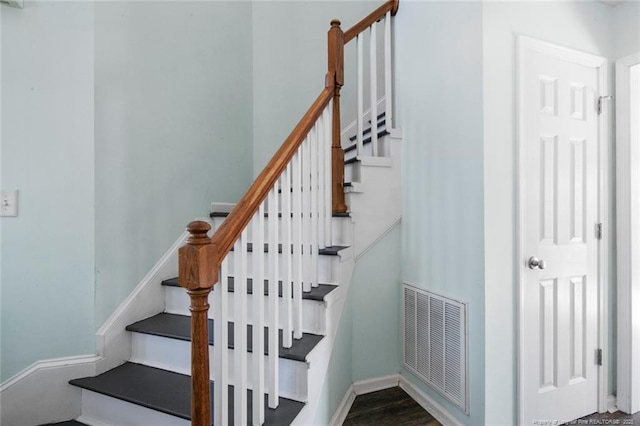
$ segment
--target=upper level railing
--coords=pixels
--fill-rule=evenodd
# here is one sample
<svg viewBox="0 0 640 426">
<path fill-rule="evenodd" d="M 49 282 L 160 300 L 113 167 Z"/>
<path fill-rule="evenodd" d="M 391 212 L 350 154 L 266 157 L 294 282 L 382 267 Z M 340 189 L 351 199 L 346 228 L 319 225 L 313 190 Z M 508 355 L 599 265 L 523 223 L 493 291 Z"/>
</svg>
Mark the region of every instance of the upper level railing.
<svg viewBox="0 0 640 426">
<path fill-rule="evenodd" d="M 354 38 L 358 39 L 358 57 L 362 52 L 362 33 L 369 28 L 371 39 L 369 66 L 372 134 L 377 134 L 377 68 L 375 23 L 385 19 L 384 55 L 385 95 L 387 123 L 391 120 L 391 61 L 390 16 L 396 13 L 399 0 L 389 0 L 344 33 L 338 20 L 332 20 L 328 35 L 328 70 L 325 80 L 325 87 L 288 137 L 211 238 L 206 235 L 211 228 L 207 222 L 193 221 L 186 227 L 192 236 L 179 252 L 179 281 L 191 297 L 192 329 L 192 425 L 211 426 L 211 415 L 208 322 L 208 296 L 215 284 L 219 283 L 219 291 L 214 293 L 215 359 L 215 425 L 227 424 L 229 419 L 227 384 L 234 382 L 234 424 L 247 424 L 247 391 L 249 384 L 246 349 L 248 318 L 246 293 L 250 269 L 254 295 L 268 293 L 268 298 L 254 297 L 251 313 L 254 331 L 268 326 L 267 340 L 269 349 L 266 366 L 263 357 L 254 355 L 264 353 L 264 333 L 252 332 L 252 425 L 263 424 L 265 414 L 264 395 L 269 394 L 268 406 L 275 409 L 278 404 L 278 327 L 283 329 L 283 347 L 291 347 L 293 338 L 301 338 L 301 307 L 302 293 L 318 285 L 317 257 L 319 248 L 331 245 L 331 213 L 347 211 L 343 186 L 344 174 L 344 152 L 341 145 L 340 92 L 344 82 L 344 45 Z M 363 127 L 362 86 L 362 61 L 359 60 L 358 85 L 358 153 L 361 152 Z M 232 309 L 234 342 L 233 371 L 229 371 L 227 322 L 231 314 Z M 234 304 L 228 304 L 228 291 L 233 269 Z M 284 302 L 281 309 L 277 297 L 281 290 Z M 276 257 L 280 250 L 283 258 L 281 264 Z M 280 278 L 288 285 L 277 286 Z M 267 292 L 263 292 L 262 285 L 267 285 Z M 267 257 L 261 255 L 264 247 Z M 249 252 L 253 255 L 249 264 Z"/>
</svg>

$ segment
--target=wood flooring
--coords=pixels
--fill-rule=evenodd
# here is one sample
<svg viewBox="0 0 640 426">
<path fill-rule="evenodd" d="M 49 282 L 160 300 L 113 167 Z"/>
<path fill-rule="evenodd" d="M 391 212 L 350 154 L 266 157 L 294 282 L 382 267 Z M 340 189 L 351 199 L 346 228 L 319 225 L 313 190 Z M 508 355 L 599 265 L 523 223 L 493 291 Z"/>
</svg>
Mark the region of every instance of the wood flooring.
<svg viewBox="0 0 640 426">
<path fill-rule="evenodd" d="M 568 423 L 570 425 L 633 425 L 640 426 L 640 412 L 630 415 L 618 411 L 613 413 L 596 413 L 573 421 Z"/>
<path fill-rule="evenodd" d="M 405 392 L 399 387 L 394 387 L 380 391 L 357 396 L 351 408 L 343 425 L 346 426 L 368 426 L 372 425 L 381 426 L 441 426 L 441 423 L 436 420 Z"/>
<path fill-rule="evenodd" d="M 357 396 L 351 408 L 343 425 L 348 426 L 439 426 L 442 425 L 430 414 L 426 411 L 405 392 L 399 386 L 363 395 Z M 640 412 L 633 415 L 626 414 L 619 411 L 614 413 L 597 413 L 566 423 L 570 425 L 633 425 L 640 426 Z"/>
</svg>

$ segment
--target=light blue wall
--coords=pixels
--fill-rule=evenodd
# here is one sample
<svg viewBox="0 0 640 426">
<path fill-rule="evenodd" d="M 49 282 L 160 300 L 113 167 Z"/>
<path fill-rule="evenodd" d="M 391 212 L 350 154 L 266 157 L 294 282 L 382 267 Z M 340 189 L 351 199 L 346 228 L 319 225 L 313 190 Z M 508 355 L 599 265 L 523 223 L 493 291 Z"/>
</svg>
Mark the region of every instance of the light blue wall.
<svg viewBox="0 0 640 426">
<path fill-rule="evenodd" d="M 469 416 L 465 414 L 429 388 L 413 379 L 407 370 L 402 373 L 465 424 L 484 425 L 484 314 L 483 148 L 482 27 L 482 3 L 475 2 L 403 2 L 395 20 L 396 88 L 397 122 L 403 133 L 403 215 L 402 238 L 402 277 L 403 281 L 468 303 Z"/>
<path fill-rule="evenodd" d="M 252 175 L 252 55 L 251 2 L 98 2 L 95 7 L 96 105 L 96 326 L 100 326 L 176 239 L 193 218 L 208 216 L 210 202 L 236 202 L 249 186 Z"/>
<path fill-rule="evenodd" d="M 20 189 L 20 217 L 2 219 L 2 255 L 1 365 L 0 380 L 4 380 L 38 360 L 95 353 L 95 331 L 117 307 L 195 216 L 207 216 L 210 201 L 236 201 L 250 184 L 252 173 L 252 13 L 251 2 L 41 2 L 28 0 L 23 10 L 2 6 L 2 187 Z"/>
<path fill-rule="evenodd" d="M 400 371 L 400 295 L 401 291 L 400 274 L 400 226 L 396 226 L 381 240 L 360 258 L 356 263 L 329 365 L 329 372 L 324 383 L 314 425 L 327 425 L 351 384 L 356 381 L 396 374 Z"/>
<path fill-rule="evenodd" d="M 636 1 L 631 1 L 619 4 L 613 9 L 613 22 L 612 26 L 613 36 L 613 48 L 614 50 L 612 59 L 617 60 L 629 55 L 640 52 L 640 2 Z"/>
<path fill-rule="evenodd" d="M 352 340 L 353 344 L 352 361 L 352 377 L 353 381 L 375 378 L 398 373 L 400 365 L 400 303 L 401 287 L 400 274 L 401 260 L 400 253 L 401 227 L 396 225 L 384 238 L 357 260 L 350 291 L 353 298 L 351 306 L 353 319 L 352 324 Z"/>
<path fill-rule="evenodd" d="M 2 34 L 2 131 L 1 138 L 2 160 L 0 167 L 2 189 L 19 189 L 19 217 L 1 217 L 2 229 L 0 252 L 2 267 L 0 286 L 3 301 L 0 310 L 0 381 L 4 381 L 37 360 L 95 352 L 94 311 L 94 214 L 94 150 L 93 4 L 82 2 L 27 1 L 23 10 L 2 6 L 1 30 Z"/>
<path fill-rule="evenodd" d="M 344 31 L 360 20 L 380 4 L 380 0 L 363 0 L 359 1 L 255 1 L 253 5 L 253 82 L 254 94 L 253 115 L 254 137 L 254 174 L 258 174 L 292 130 L 307 109 L 324 88 L 324 80 L 327 69 L 327 34 L 332 18 L 339 18 Z M 342 104 L 353 104 L 353 94 L 355 90 L 355 73 L 348 73 L 350 66 L 345 64 L 345 85 L 342 91 Z M 345 48 L 345 58 L 354 57 Z"/>
</svg>

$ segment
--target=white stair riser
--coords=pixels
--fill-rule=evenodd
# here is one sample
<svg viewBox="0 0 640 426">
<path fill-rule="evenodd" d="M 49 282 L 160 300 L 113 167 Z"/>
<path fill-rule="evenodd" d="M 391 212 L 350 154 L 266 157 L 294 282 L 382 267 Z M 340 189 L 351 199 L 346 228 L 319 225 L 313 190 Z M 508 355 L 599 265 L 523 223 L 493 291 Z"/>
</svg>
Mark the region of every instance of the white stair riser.
<svg viewBox="0 0 640 426">
<path fill-rule="evenodd" d="M 361 175 L 360 171 L 361 169 L 359 162 L 353 162 L 355 163 L 345 164 L 345 174 L 344 176 L 345 182 L 362 182 Z"/>
<path fill-rule="evenodd" d="M 183 374 L 190 375 L 191 369 L 191 342 L 134 332 L 132 336 L 132 347 L 131 362 L 147 365 Z M 307 396 L 307 373 L 308 363 L 279 358 L 279 383 L 281 396 L 291 399 L 304 402 Z M 230 386 L 234 384 L 234 350 L 228 349 L 227 354 L 229 362 L 228 374 Z M 247 353 L 247 366 L 248 388 L 252 389 L 253 367 L 253 353 Z M 210 379 L 215 381 L 213 364 L 215 360 L 214 346 L 209 346 L 210 368 Z M 268 372 L 265 367 L 264 375 L 266 382 Z M 267 358 L 263 354 L 266 366 Z"/>
<path fill-rule="evenodd" d="M 302 304 L 302 328 L 303 332 L 315 334 L 324 334 L 326 325 L 325 316 L 325 302 L 303 299 Z M 165 312 L 189 316 L 190 314 L 189 307 L 190 299 L 183 287 L 165 287 Z M 228 299 L 229 317 L 228 321 L 234 321 L 235 293 L 228 293 Z M 284 302 L 282 298 L 279 298 L 279 313 L 280 317 L 278 327 L 282 330 L 284 322 Z M 263 296 L 265 299 L 265 310 L 264 321 L 268 326 L 268 314 L 267 297 Z M 253 324 L 253 310 L 249 308 L 247 313 L 249 324 Z M 253 307 L 253 295 L 246 295 L 247 306 Z M 216 319 L 216 313 L 212 306 L 209 310 L 209 318 Z"/>
<path fill-rule="evenodd" d="M 326 255 L 318 255 L 318 283 L 325 284 L 338 284 L 335 282 L 340 261 L 340 256 Z M 258 254 L 251 252 L 247 254 L 247 277 L 252 278 L 255 276 L 253 271 L 254 265 L 253 257 Z M 227 255 L 228 263 L 228 275 L 234 276 L 235 263 L 234 258 L 236 252 L 232 251 Z M 283 275 L 283 256 L 281 252 L 277 255 L 278 261 L 278 279 L 282 281 Z M 265 278 L 268 278 L 271 270 L 268 254 L 263 252 L 264 260 Z M 304 267 L 303 271 L 310 267 L 310 264 L 304 263 Z"/>
<path fill-rule="evenodd" d="M 147 425 L 160 426 L 191 426 L 190 421 L 171 415 L 130 403 L 101 394 L 82 389 L 82 415 L 78 420 L 89 425 L 136 426 Z"/>
<path fill-rule="evenodd" d="M 337 245 L 342 246 L 347 246 L 351 243 L 350 236 L 351 222 L 350 218 L 336 217 L 331 217 L 331 241 L 328 242 L 327 246 Z M 213 230 L 217 229 L 223 222 L 225 218 L 223 217 L 213 217 Z M 282 218 L 278 218 L 278 241 L 282 242 L 282 226 L 279 225 L 282 223 Z M 251 226 L 247 227 L 248 233 L 248 242 L 254 242 L 253 234 L 253 230 Z M 265 242 L 267 242 L 268 232 L 267 222 L 268 218 L 265 218 Z"/>
</svg>

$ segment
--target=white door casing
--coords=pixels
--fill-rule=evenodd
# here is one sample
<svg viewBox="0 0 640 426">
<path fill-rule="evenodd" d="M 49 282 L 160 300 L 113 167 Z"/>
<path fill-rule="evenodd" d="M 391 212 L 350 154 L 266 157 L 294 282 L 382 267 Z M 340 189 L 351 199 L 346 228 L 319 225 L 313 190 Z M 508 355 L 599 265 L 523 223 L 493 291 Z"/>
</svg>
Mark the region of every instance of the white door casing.
<svg viewBox="0 0 640 426">
<path fill-rule="evenodd" d="M 617 60 L 616 67 L 616 115 L 617 227 L 617 395 L 617 406 L 626 413 L 633 413 L 640 410 L 640 323 L 640 311 L 635 307 L 640 306 L 640 211 L 640 53 Z"/>
<path fill-rule="evenodd" d="M 599 318 L 599 294 L 601 285 L 597 225 L 602 219 L 599 211 L 600 165 L 600 133 L 597 104 L 604 85 L 605 59 L 523 37 L 518 38 L 518 150 L 519 154 L 518 187 L 518 239 L 517 270 L 519 274 L 519 423 L 524 424 L 550 424 L 575 419 L 598 410 L 598 393 L 599 373 L 597 361 L 601 338 Z M 528 261 L 532 256 L 546 261 L 546 268 L 529 268 Z"/>
</svg>

